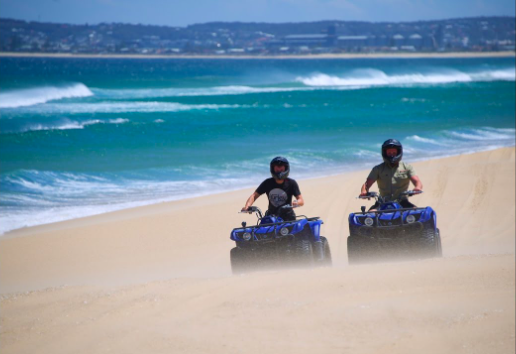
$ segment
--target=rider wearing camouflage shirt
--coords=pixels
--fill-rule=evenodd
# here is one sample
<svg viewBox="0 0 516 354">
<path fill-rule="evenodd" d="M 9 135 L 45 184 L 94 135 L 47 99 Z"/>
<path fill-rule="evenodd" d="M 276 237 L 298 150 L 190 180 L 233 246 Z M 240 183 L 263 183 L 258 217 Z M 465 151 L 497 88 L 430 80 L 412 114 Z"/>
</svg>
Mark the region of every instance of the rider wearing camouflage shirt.
<svg viewBox="0 0 516 354">
<path fill-rule="evenodd" d="M 371 186 L 377 181 L 380 195 L 389 201 L 399 199 L 401 207 L 408 208 L 415 207 L 415 205 L 409 202 L 405 196 L 401 196 L 401 193 L 407 191 L 411 181 L 414 186 L 413 190 L 417 192 L 422 190 L 423 186 L 419 178 L 415 173 L 414 169 L 411 165 L 401 161 L 403 154 L 403 148 L 401 143 L 397 140 L 393 139 L 389 139 L 382 144 L 382 155 L 384 162 L 374 167 L 370 173 L 361 189 L 361 196 L 366 196 Z M 368 210 L 372 211 L 378 209 L 379 203 L 377 202 Z"/>
</svg>

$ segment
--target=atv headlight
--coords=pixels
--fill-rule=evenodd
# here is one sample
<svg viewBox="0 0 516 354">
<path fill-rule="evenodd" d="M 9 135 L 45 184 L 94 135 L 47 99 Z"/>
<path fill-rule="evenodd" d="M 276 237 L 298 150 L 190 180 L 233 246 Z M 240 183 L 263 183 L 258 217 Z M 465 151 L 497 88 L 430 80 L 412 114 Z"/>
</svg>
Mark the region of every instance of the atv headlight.
<svg viewBox="0 0 516 354">
<path fill-rule="evenodd" d="M 288 235 L 289 231 L 287 227 L 284 227 L 280 229 L 280 233 L 283 237 L 284 236 Z"/>
<path fill-rule="evenodd" d="M 416 217 L 413 215 L 408 215 L 406 218 L 406 222 L 409 223 L 414 223 L 416 221 Z"/>
<path fill-rule="evenodd" d="M 374 223 L 373 219 L 370 217 L 366 217 L 364 221 L 365 225 L 370 226 L 372 226 Z"/>
<path fill-rule="evenodd" d="M 246 232 L 243 234 L 243 238 L 246 242 L 247 241 L 251 240 L 252 235 L 250 234 L 252 233 Z"/>
</svg>

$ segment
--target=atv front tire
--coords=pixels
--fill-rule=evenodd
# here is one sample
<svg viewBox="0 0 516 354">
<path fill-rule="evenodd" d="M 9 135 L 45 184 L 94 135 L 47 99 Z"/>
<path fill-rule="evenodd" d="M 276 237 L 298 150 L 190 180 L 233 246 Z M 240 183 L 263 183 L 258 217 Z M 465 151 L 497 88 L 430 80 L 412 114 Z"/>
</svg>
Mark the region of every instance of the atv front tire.
<svg viewBox="0 0 516 354">
<path fill-rule="evenodd" d="M 381 255 L 376 244 L 374 240 L 369 239 L 362 236 L 351 235 L 347 238 L 347 242 L 348 264 L 351 265 L 355 264 L 371 262 L 377 260 Z"/>
<path fill-rule="evenodd" d="M 232 272 L 235 276 L 236 275 L 242 274 L 247 272 L 251 269 L 252 265 L 252 258 L 249 250 L 244 249 L 242 248 L 236 247 L 230 250 L 230 257 Z"/>
<path fill-rule="evenodd" d="M 441 230 L 437 229 L 436 242 L 436 257 L 438 257 L 438 258 L 442 257 L 442 245 L 441 240 L 440 231 Z"/>
<path fill-rule="evenodd" d="M 313 266 L 314 259 L 313 254 L 312 244 L 307 238 L 303 237 L 298 237 L 293 241 L 294 255 L 294 265 L 301 267 L 309 267 Z"/>
<path fill-rule="evenodd" d="M 442 248 L 440 234 L 439 229 L 433 230 L 435 229 L 424 229 L 423 232 L 421 242 L 421 255 L 427 258 L 442 257 Z"/>
<path fill-rule="evenodd" d="M 320 238 L 322 243 L 323 249 L 323 253 L 324 257 L 322 261 L 322 264 L 325 266 L 331 267 L 332 265 L 332 258 L 330 249 L 329 244 L 326 238 L 327 237 L 321 236 Z"/>
<path fill-rule="evenodd" d="M 352 235 L 347 237 L 347 246 L 348 264 L 350 265 L 362 263 L 361 262 L 363 258 L 362 251 L 362 241 L 359 237 Z"/>
</svg>

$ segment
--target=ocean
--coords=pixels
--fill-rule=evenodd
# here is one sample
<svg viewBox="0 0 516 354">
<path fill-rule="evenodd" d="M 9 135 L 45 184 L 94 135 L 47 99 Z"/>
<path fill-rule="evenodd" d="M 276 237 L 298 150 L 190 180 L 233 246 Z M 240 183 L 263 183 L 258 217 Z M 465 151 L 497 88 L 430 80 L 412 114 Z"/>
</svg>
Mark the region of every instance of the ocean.
<svg viewBox="0 0 516 354">
<path fill-rule="evenodd" d="M 0 58 L 0 234 L 15 229 L 144 205 L 256 186 L 269 175 L 269 161 L 278 154 L 287 157 L 291 163 L 291 178 L 302 179 L 370 168 L 381 162 L 380 145 L 387 138 L 396 138 L 404 144 L 404 160 L 411 162 L 488 150 L 515 145 L 515 58 L 399 59 L 237 59 L 140 59 Z"/>
</svg>

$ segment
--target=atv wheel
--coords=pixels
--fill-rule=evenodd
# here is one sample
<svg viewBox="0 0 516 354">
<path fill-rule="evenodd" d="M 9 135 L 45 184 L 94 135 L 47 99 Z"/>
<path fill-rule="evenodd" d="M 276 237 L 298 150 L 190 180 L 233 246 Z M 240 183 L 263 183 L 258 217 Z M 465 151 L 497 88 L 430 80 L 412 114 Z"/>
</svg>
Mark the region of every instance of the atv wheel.
<svg viewBox="0 0 516 354">
<path fill-rule="evenodd" d="M 377 260 L 382 255 L 379 252 L 378 246 L 375 242 L 375 240 L 362 236 L 350 235 L 347 240 L 348 264 L 355 264 L 371 262 Z"/>
<path fill-rule="evenodd" d="M 437 248 L 436 253 L 436 257 L 440 258 L 441 256 L 442 258 L 442 245 L 441 240 L 440 231 L 441 230 L 437 229 L 436 242 L 437 240 L 436 244 Z"/>
<path fill-rule="evenodd" d="M 234 247 L 236 248 L 231 249 L 230 254 L 231 266 L 233 274 L 237 275 L 245 273 L 250 270 L 252 264 L 251 259 L 252 261 L 251 255 L 249 250 L 243 249 L 238 247 Z"/>
<path fill-rule="evenodd" d="M 314 261 L 313 256 L 312 244 L 307 238 L 303 237 L 298 237 L 293 241 L 294 251 L 295 257 L 294 262 L 296 266 L 307 267 L 305 266 L 311 267 Z"/>
<path fill-rule="evenodd" d="M 347 245 L 348 263 L 349 265 L 356 264 L 360 263 L 361 262 L 363 258 L 362 249 L 362 241 L 359 237 L 352 235 L 347 238 Z"/>
<path fill-rule="evenodd" d="M 325 266 L 332 266 L 332 258 L 330 248 L 327 239 L 323 236 L 320 237 L 323 247 L 323 253 L 324 257 L 322 261 L 322 264 Z"/>
<path fill-rule="evenodd" d="M 432 229 L 424 229 L 422 233 L 421 245 L 420 254 L 424 257 L 432 258 L 435 257 L 442 257 L 442 249 L 440 235 L 439 230 L 435 231 Z"/>
</svg>

